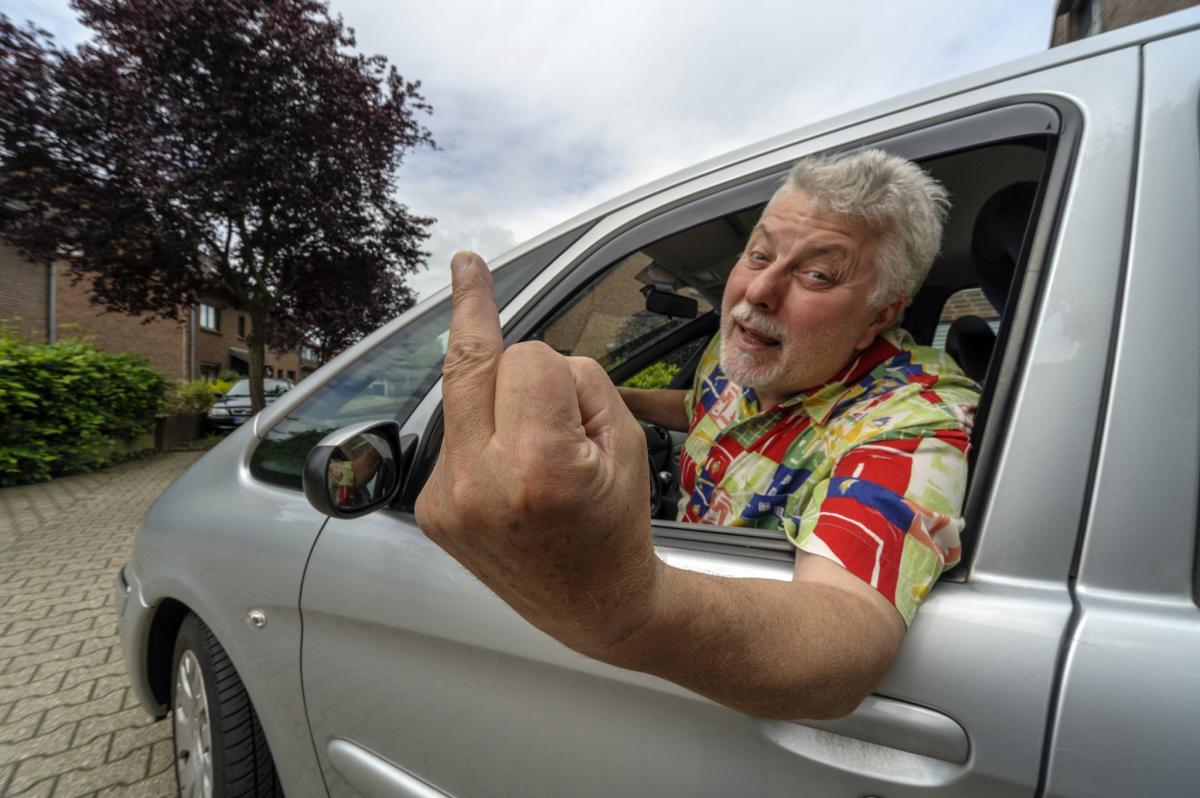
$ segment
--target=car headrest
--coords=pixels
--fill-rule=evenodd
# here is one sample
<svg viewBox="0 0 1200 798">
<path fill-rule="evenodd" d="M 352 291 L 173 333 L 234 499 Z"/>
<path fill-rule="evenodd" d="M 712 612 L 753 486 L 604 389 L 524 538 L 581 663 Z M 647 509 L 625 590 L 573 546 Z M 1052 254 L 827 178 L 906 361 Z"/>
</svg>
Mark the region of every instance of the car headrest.
<svg viewBox="0 0 1200 798">
<path fill-rule="evenodd" d="M 977 316 L 967 315 L 956 319 L 951 325 L 947 333 L 946 344 L 946 352 L 956 360 L 968 377 L 977 383 L 983 384 L 995 343 L 996 335 L 986 321 Z"/>
<path fill-rule="evenodd" d="M 971 245 L 973 263 L 983 293 L 996 310 L 1003 314 L 1036 195 L 1037 183 L 1030 181 L 1013 183 L 997 191 L 982 206 L 976 218 Z"/>
</svg>

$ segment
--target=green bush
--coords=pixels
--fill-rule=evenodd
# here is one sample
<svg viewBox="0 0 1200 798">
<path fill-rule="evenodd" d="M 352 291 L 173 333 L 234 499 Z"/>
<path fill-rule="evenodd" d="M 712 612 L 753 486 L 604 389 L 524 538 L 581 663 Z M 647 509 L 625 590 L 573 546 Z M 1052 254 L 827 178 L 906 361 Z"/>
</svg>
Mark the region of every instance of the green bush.
<svg viewBox="0 0 1200 798">
<path fill-rule="evenodd" d="M 227 369 L 220 372 L 217 378 L 217 381 L 231 384 L 236 382 L 241 379 L 245 378 L 246 375 L 241 374 L 236 371 L 229 369 Z"/>
<path fill-rule="evenodd" d="M 209 382 L 203 378 L 177 384 L 166 384 L 158 408 L 158 415 L 173 415 L 183 413 L 205 413 L 214 404 L 216 392 L 226 392 L 229 386 L 220 382 Z"/>
<path fill-rule="evenodd" d="M 0 335 L 0 486 L 40 481 L 62 475 L 91 470 L 119 459 L 115 449 L 152 429 L 153 417 L 163 395 L 166 380 L 148 366 L 145 360 L 128 354 L 102 352 L 87 342 L 68 340 L 49 345 L 31 345 L 12 335 Z"/>
<path fill-rule="evenodd" d="M 629 387 L 647 389 L 655 389 L 666 388 L 681 368 L 678 364 L 660 361 L 652 364 L 626 380 L 623 385 Z"/>
<path fill-rule="evenodd" d="M 181 384 L 177 389 L 181 400 L 182 411 L 190 413 L 205 413 L 212 405 L 214 401 L 214 384 L 202 379 L 198 379 Z"/>
</svg>

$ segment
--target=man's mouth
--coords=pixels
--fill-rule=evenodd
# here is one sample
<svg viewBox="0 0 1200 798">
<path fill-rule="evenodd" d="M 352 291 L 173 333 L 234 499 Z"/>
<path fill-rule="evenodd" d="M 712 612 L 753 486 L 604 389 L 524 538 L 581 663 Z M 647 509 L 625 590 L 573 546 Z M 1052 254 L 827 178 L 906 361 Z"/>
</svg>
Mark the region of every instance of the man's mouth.
<svg viewBox="0 0 1200 798">
<path fill-rule="evenodd" d="M 744 348 L 753 350 L 758 349 L 766 349 L 776 347 L 780 345 L 780 341 L 763 333 L 746 326 L 735 320 L 734 324 L 739 344 Z"/>
</svg>

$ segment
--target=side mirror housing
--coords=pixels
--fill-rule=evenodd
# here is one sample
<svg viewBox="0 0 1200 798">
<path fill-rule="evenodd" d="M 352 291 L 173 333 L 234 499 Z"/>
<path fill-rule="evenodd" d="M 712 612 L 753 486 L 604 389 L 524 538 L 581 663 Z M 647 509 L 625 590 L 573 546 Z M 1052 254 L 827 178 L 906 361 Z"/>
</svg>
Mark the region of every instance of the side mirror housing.
<svg viewBox="0 0 1200 798">
<path fill-rule="evenodd" d="M 306 459 L 302 477 L 304 493 L 310 504 L 322 514 L 344 519 L 360 517 L 387 506 L 394 500 L 404 482 L 416 447 L 417 439 L 415 435 L 400 436 L 400 425 L 391 419 L 363 422 L 341 428 L 327 436 L 311 449 Z"/>
</svg>

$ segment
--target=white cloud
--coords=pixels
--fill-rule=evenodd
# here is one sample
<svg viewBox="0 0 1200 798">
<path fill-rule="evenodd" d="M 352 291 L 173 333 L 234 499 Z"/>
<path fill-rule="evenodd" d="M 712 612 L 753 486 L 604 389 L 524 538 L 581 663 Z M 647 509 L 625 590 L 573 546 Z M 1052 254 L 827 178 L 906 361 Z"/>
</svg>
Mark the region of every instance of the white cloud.
<svg viewBox="0 0 1200 798">
<path fill-rule="evenodd" d="M 449 255 L 470 247 L 489 257 L 623 191 L 722 152 L 921 86 L 1044 49 L 1049 39 L 1054 0 L 865 0 L 837 5 L 806 0 L 686 0 L 614 0 L 604 3 L 563 3 L 558 0 L 391 2 L 384 0 L 333 0 L 332 7 L 356 32 L 360 51 L 385 54 L 407 79 L 419 79 L 435 113 L 426 120 L 440 147 L 412 153 L 400 174 L 399 197 L 416 213 L 438 217 L 429 243 L 430 268 L 411 280 L 422 297 L 444 284 Z M 49 29 L 71 31 L 65 0 L 0 0 L 0 6 L 13 17 L 32 16 Z"/>
</svg>

